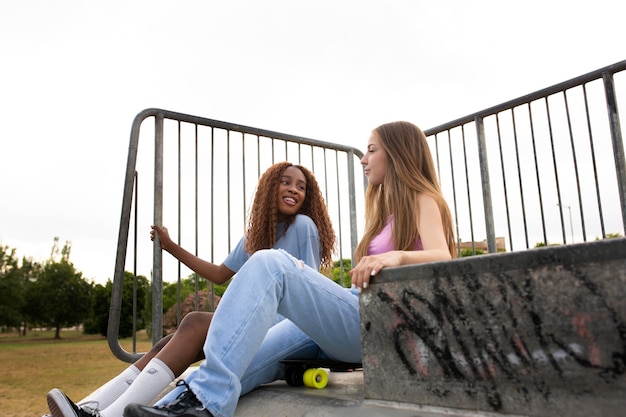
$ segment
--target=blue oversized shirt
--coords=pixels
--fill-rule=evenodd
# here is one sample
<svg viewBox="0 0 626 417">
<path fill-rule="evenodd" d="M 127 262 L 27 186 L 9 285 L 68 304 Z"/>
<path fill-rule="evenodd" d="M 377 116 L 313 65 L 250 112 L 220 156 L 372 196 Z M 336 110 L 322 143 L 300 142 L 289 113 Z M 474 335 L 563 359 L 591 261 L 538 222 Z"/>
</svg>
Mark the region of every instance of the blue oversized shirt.
<svg viewBox="0 0 626 417">
<path fill-rule="evenodd" d="M 283 249 L 296 258 L 303 261 L 307 265 L 316 270 L 320 267 L 321 252 L 319 234 L 317 227 L 311 218 L 305 215 L 297 214 L 293 223 L 288 227 L 287 232 L 283 235 L 285 223 L 279 223 L 277 227 L 277 233 L 278 239 L 273 249 Z M 230 253 L 224 261 L 224 265 L 236 273 L 249 258 L 250 254 L 246 253 L 245 248 L 245 235 Z"/>
</svg>

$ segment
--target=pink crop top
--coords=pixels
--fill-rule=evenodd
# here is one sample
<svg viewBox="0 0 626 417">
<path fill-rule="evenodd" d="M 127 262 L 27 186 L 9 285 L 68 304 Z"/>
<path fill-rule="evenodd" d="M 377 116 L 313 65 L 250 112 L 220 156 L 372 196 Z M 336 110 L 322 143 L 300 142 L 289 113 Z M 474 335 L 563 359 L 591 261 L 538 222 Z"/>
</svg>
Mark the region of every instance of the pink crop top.
<svg viewBox="0 0 626 417">
<path fill-rule="evenodd" d="M 394 250 L 394 244 L 392 239 L 392 235 L 393 215 L 390 215 L 383 230 L 379 234 L 373 238 L 368 247 L 368 255 L 374 255 L 379 254 L 387 252 Z M 414 246 L 414 250 L 423 250 L 421 239 L 416 238 Z"/>
</svg>

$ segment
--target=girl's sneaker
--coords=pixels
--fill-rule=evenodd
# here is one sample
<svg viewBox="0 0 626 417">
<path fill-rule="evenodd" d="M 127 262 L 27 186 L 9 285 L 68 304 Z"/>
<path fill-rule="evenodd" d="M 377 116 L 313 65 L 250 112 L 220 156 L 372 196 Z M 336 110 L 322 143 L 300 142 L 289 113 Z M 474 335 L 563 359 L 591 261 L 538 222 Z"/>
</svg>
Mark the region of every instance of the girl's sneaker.
<svg viewBox="0 0 626 417">
<path fill-rule="evenodd" d="M 93 409 L 86 406 L 80 406 L 76 404 L 71 400 L 61 391 L 55 388 L 50 391 L 47 395 L 47 401 L 52 417 L 100 417 L 97 409 Z"/>
</svg>

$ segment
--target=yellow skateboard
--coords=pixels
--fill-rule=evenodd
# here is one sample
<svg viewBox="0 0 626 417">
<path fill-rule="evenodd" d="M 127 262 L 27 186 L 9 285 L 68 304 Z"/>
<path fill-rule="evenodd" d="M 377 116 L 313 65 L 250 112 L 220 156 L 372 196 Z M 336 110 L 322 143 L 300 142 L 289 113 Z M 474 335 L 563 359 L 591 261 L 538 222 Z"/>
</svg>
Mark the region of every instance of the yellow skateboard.
<svg viewBox="0 0 626 417">
<path fill-rule="evenodd" d="M 293 386 L 306 386 L 311 388 L 322 389 L 326 387 L 328 383 L 328 374 L 326 368 L 333 372 L 349 372 L 362 368 L 362 363 L 349 363 L 330 360 L 320 360 L 294 359 L 292 360 L 281 360 L 280 362 L 285 365 L 285 379 L 288 385 Z"/>
</svg>

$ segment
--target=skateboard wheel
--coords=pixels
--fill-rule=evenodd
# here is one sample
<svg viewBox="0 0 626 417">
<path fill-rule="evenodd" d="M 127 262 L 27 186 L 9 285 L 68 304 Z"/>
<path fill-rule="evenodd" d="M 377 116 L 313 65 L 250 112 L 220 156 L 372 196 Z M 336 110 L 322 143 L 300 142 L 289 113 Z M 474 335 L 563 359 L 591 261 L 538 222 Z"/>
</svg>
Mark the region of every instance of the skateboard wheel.
<svg viewBox="0 0 626 417">
<path fill-rule="evenodd" d="M 299 387 L 304 385 L 304 371 L 299 368 L 293 367 L 288 367 L 286 373 L 286 381 L 288 385 L 292 386 Z"/>
<path fill-rule="evenodd" d="M 311 388 L 321 389 L 325 388 L 328 383 L 328 375 L 324 369 L 320 368 L 312 368 L 306 370 L 303 377 L 304 385 Z"/>
</svg>

